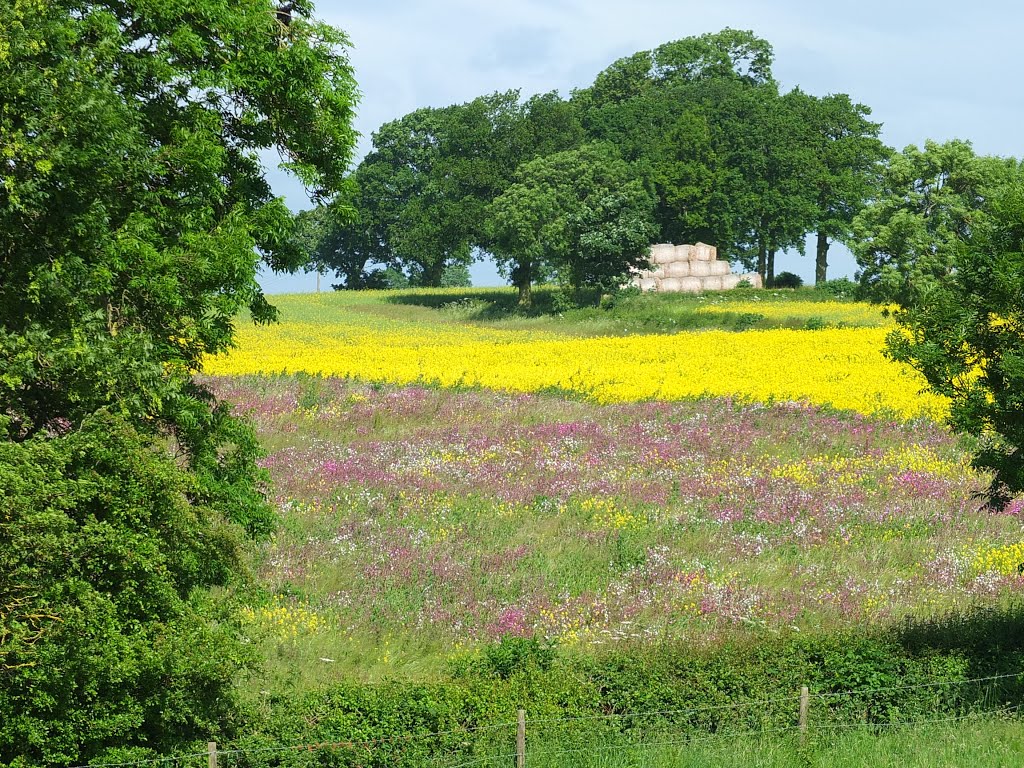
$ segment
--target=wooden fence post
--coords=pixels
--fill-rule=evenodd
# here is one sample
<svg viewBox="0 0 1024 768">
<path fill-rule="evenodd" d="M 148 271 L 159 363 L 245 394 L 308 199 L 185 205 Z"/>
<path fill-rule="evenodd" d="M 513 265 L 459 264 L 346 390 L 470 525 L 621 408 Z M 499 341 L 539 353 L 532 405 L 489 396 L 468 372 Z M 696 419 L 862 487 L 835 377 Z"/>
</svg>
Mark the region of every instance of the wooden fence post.
<svg viewBox="0 0 1024 768">
<path fill-rule="evenodd" d="M 808 721 L 809 695 L 809 690 L 807 686 L 802 686 L 800 695 L 799 714 L 799 731 L 801 745 L 805 740 L 807 731 Z"/>
<path fill-rule="evenodd" d="M 208 762 L 209 768 L 217 768 L 217 743 L 211 740 L 208 744 Z"/>
<path fill-rule="evenodd" d="M 516 753 L 516 762 L 517 768 L 525 768 L 525 709 L 519 709 L 517 713 L 517 730 Z"/>
</svg>

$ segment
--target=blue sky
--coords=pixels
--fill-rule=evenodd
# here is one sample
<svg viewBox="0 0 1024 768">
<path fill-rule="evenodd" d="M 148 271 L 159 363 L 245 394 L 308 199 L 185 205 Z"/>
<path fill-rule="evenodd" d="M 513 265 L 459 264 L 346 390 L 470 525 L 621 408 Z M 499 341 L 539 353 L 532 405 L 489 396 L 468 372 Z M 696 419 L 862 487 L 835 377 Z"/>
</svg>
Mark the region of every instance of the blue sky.
<svg viewBox="0 0 1024 768">
<path fill-rule="evenodd" d="M 443 106 L 465 102 L 483 94 L 519 87 L 524 95 L 557 90 L 563 95 L 591 83 L 596 74 L 618 58 L 674 40 L 730 27 L 751 30 L 774 45 L 774 73 L 784 91 L 797 86 L 812 94 L 845 93 L 872 109 L 873 119 L 883 124 L 882 140 L 895 147 L 954 138 L 970 140 L 979 153 L 1021 157 L 1024 153 L 1020 127 L 1024 122 L 1024 92 L 1019 83 L 1020 36 L 1024 26 L 1024 5 L 987 0 L 972 3 L 862 0 L 856 3 L 732 0 L 633 0 L 629 3 L 606 0 L 507 0 L 503 3 L 462 0 L 359 0 L 348 2 L 321 1 L 316 15 L 347 32 L 351 40 L 350 58 L 362 94 L 355 126 L 361 135 L 357 159 L 369 149 L 371 133 L 382 124 L 423 106 Z M 276 169 L 269 173 L 275 189 L 296 211 L 310 206 L 301 186 Z M 312 275 L 270 276 L 261 281 L 269 292 L 314 290 L 315 279 Z M 808 257 L 784 256 L 776 269 L 793 271 L 811 281 L 814 261 Z M 830 259 L 830 276 L 853 275 L 854 261 L 836 245 Z M 475 285 L 502 284 L 492 266 L 484 264 L 473 267 Z"/>
</svg>

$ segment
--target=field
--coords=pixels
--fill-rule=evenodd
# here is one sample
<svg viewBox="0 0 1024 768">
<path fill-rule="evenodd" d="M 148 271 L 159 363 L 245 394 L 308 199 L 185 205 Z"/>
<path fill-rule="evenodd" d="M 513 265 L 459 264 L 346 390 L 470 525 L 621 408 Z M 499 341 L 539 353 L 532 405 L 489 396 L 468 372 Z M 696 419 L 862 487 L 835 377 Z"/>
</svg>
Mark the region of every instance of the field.
<svg viewBox="0 0 1024 768">
<path fill-rule="evenodd" d="M 964 447 L 937 422 L 944 403 L 922 393 L 919 379 L 882 357 L 881 345 L 892 327 L 875 307 L 827 300 L 812 292 L 746 292 L 712 299 L 639 297 L 607 309 L 530 318 L 507 307 L 510 291 L 280 296 L 281 325 L 241 331 L 239 349 L 208 364 L 209 385 L 257 424 L 283 525 L 257 555 L 262 588 L 238 612 L 266 657 L 265 675 L 251 683 L 254 691 L 317 691 L 325 685 L 440 685 L 507 647 L 578 666 L 613 657 L 640 659 L 674 647 L 715 658 L 722 648 L 799 647 L 804 638 L 839 638 L 981 611 L 1012 611 L 1023 584 L 1024 539 L 1018 502 L 997 513 L 979 510 L 977 495 L 987 480 L 969 467 Z M 964 679 L 991 670 L 963 651 L 941 668 Z M 652 764 L 676 764 L 678 752 L 659 748 Z M 606 756 L 592 765 L 649 764 Z M 905 676 L 939 670 L 933 659 Z M 781 742 L 778 765 L 788 764 L 790 747 Z M 850 690 L 882 678 L 848 679 Z M 748 739 L 735 748 L 765 751 Z M 550 697 L 542 706 L 562 712 Z"/>
</svg>

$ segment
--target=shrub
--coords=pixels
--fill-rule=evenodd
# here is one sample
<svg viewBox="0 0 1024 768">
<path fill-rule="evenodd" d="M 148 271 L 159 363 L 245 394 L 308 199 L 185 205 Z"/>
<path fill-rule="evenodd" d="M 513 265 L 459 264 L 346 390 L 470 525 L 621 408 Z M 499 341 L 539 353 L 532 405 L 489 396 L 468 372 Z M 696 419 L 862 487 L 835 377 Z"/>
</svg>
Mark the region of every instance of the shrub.
<svg viewBox="0 0 1024 768">
<path fill-rule="evenodd" d="M 858 296 L 859 292 L 859 284 L 846 277 L 824 281 L 815 285 L 815 289 L 836 298 L 854 298 Z"/>
<path fill-rule="evenodd" d="M 773 287 L 778 288 L 796 289 L 803 285 L 803 279 L 795 273 L 784 271 L 777 274 L 774 279 Z"/>
</svg>

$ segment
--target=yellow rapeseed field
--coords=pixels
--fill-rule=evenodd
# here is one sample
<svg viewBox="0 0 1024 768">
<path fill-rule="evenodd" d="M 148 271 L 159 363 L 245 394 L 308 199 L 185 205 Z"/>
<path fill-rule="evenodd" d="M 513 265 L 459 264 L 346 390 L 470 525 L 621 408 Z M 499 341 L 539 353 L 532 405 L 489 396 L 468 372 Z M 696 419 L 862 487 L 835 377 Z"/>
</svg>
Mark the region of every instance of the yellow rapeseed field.
<svg viewBox="0 0 1024 768">
<path fill-rule="evenodd" d="M 830 325 L 880 326 L 885 324 L 881 307 L 861 302 L 820 301 L 822 302 L 792 300 L 777 302 L 765 300 L 736 301 L 724 297 L 719 299 L 711 298 L 697 312 L 703 314 L 751 314 L 782 321 L 792 318 L 807 320 L 812 318 L 827 319 Z"/>
<path fill-rule="evenodd" d="M 671 400 L 708 396 L 731 396 L 759 402 L 793 401 L 826 404 L 867 414 L 888 413 L 903 418 L 943 415 L 945 404 L 938 396 L 922 393 L 924 382 L 916 373 L 887 360 L 882 354 L 887 327 L 827 328 L 816 330 L 707 331 L 669 335 L 581 338 L 489 328 L 453 322 L 418 322 L 398 314 L 376 311 L 371 299 L 339 298 L 335 293 L 298 297 L 275 297 L 283 322 L 265 328 L 240 323 L 237 350 L 206 362 L 205 371 L 214 375 L 301 372 L 399 384 L 483 387 L 509 391 L 567 390 L 603 403 L 656 399 Z"/>
</svg>

